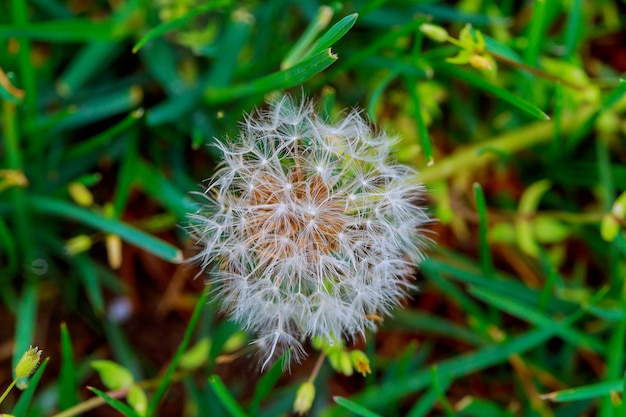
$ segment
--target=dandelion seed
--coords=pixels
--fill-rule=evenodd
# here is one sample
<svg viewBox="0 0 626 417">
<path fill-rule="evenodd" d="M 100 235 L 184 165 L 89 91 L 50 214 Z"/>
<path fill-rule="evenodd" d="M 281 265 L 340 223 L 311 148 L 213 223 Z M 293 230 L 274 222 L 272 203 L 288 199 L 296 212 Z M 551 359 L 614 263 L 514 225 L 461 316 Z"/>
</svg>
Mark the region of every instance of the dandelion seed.
<svg viewBox="0 0 626 417">
<path fill-rule="evenodd" d="M 237 139 L 217 143 L 225 159 L 204 193 L 207 203 L 197 212 L 190 215 L 189 231 L 203 249 L 193 259 L 210 271 L 210 278 L 225 311 L 245 328 L 259 334 L 256 344 L 263 351 L 263 368 L 287 351 L 296 362 L 304 355 L 302 344 L 307 338 L 323 338 L 331 343 L 336 337 L 354 338 L 364 334 L 366 329 L 375 329 L 380 316 L 389 314 L 412 287 L 410 278 L 423 255 L 424 237 L 423 228 L 430 220 L 420 204 L 424 190 L 417 180 L 417 173 L 410 168 L 396 163 L 391 155 L 392 138 L 383 133 L 374 133 L 359 112 L 353 111 L 337 124 L 327 124 L 315 112 L 311 102 L 295 103 L 287 96 L 246 118 Z"/>
</svg>

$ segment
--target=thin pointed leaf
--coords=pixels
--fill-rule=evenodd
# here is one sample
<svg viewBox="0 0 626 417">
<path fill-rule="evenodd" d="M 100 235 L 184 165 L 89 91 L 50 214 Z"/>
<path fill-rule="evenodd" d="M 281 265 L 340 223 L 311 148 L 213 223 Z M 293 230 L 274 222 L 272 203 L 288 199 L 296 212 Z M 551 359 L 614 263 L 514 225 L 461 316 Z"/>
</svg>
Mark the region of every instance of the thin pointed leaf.
<svg viewBox="0 0 626 417">
<path fill-rule="evenodd" d="M 365 417 L 381 417 L 380 415 L 371 411 L 364 407 L 345 398 L 338 396 L 334 396 L 333 400 L 342 407 L 360 416 Z"/>
<path fill-rule="evenodd" d="M 180 262 L 182 259 L 182 254 L 180 250 L 167 242 L 145 233 L 127 224 L 120 222 L 119 220 L 107 218 L 97 213 L 77 206 L 64 201 L 41 196 L 31 196 L 29 202 L 33 210 L 44 214 L 65 217 L 85 224 L 107 233 L 118 235 L 124 240 L 170 262 Z"/>
<path fill-rule="evenodd" d="M 138 413 L 129 406 L 119 400 L 113 398 L 106 393 L 93 387 L 86 387 L 93 392 L 105 401 L 109 405 L 117 411 L 121 413 L 127 417 L 141 417 Z"/>
<path fill-rule="evenodd" d="M 461 79 L 478 88 L 488 92 L 498 98 L 507 102 L 523 111 L 532 117 L 543 120 L 548 120 L 551 118 L 548 115 L 536 106 L 524 99 L 502 88 L 490 83 L 472 72 L 461 69 L 457 66 L 445 63 L 433 63 L 436 69 L 450 76 Z"/>
<path fill-rule="evenodd" d="M 216 375 L 212 375 L 209 379 L 209 384 L 214 391 L 217 396 L 230 415 L 234 417 L 247 417 L 247 415 L 230 393 L 219 377 Z"/>
</svg>

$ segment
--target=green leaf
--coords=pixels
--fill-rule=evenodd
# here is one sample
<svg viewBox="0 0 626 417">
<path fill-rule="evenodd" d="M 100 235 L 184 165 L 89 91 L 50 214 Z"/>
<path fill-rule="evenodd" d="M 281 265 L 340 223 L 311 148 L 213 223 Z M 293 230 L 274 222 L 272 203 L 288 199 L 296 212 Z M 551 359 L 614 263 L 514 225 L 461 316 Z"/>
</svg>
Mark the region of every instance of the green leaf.
<svg viewBox="0 0 626 417">
<path fill-rule="evenodd" d="M 49 42 L 84 42 L 88 40 L 98 40 L 113 39 L 113 25 L 107 21 L 100 22 L 89 19 L 71 19 L 69 20 L 56 20 L 8 25 L 4 24 L 0 26 L 0 39 L 4 38 L 21 37 Z"/>
<path fill-rule="evenodd" d="M 507 102 L 523 111 L 533 117 L 544 120 L 548 120 L 551 118 L 539 108 L 522 98 L 502 88 L 490 83 L 484 79 L 469 71 L 463 70 L 453 65 L 442 62 L 432 62 L 435 69 L 440 71 L 446 75 L 461 79 L 474 86 L 490 93 L 498 98 Z"/>
<path fill-rule="evenodd" d="M 237 402 L 232 396 L 226 387 L 221 380 L 218 375 L 213 375 L 209 377 L 209 384 L 223 405 L 231 416 L 236 417 L 247 417 L 245 411 L 241 408 Z"/>
<path fill-rule="evenodd" d="M 211 104 L 219 104 L 253 95 L 259 95 L 267 93 L 274 90 L 285 89 L 295 86 L 304 82 L 325 69 L 337 60 L 337 56 L 333 54 L 330 49 L 328 49 L 292 67 L 261 78 L 256 80 L 240 84 L 230 87 L 211 87 L 206 90 L 204 94 L 205 100 Z"/>
<path fill-rule="evenodd" d="M 180 250 L 168 243 L 153 236 L 147 234 L 133 227 L 118 220 L 108 218 L 96 212 L 85 209 L 62 200 L 55 199 L 41 196 L 30 196 L 29 203 L 32 209 L 37 212 L 45 214 L 64 217 L 75 220 L 105 232 L 118 235 L 124 240 L 170 262 L 178 262 L 182 261 L 182 254 Z"/>
<path fill-rule="evenodd" d="M 599 354 L 603 354 L 607 351 L 605 345 L 598 339 L 589 334 L 584 333 L 572 328 L 566 326 L 562 326 L 559 321 L 552 317 L 546 315 L 539 311 L 534 307 L 526 304 L 516 299 L 497 292 L 475 287 L 470 287 L 469 292 L 483 301 L 522 320 L 526 321 L 540 327 L 554 328 L 556 334 L 580 349 L 590 350 Z"/>
<path fill-rule="evenodd" d="M 339 396 L 334 396 L 333 399 L 335 402 L 344 408 L 360 416 L 365 417 L 381 417 L 380 415 L 371 411 L 366 408 L 347 399 Z"/>
<path fill-rule="evenodd" d="M 96 315 L 102 315 L 105 309 L 104 304 L 104 297 L 98 276 L 94 260 L 84 254 L 78 254 L 72 258 L 72 262 L 75 267 L 80 279 L 84 285 L 87 297 Z"/>
<path fill-rule="evenodd" d="M 156 390 L 149 403 L 147 415 L 149 416 L 153 416 L 156 410 L 157 405 L 165 393 L 169 384 L 171 384 L 174 372 L 178 366 L 180 359 L 187 348 L 190 342 L 192 335 L 202 311 L 208 301 L 209 291 L 206 288 L 197 302 L 184 335 L 174 355 L 165 372 L 162 376 Z"/>
<path fill-rule="evenodd" d="M 251 415 L 260 415 L 260 402 L 269 395 L 271 391 L 278 381 L 282 373 L 285 359 L 289 352 L 285 352 L 280 360 L 276 361 L 268 371 L 264 373 L 262 377 L 259 380 L 255 388 L 254 395 L 249 408 Z"/>
<path fill-rule="evenodd" d="M 619 393 L 623 391 L 624 385 L 624 379 L 617 379 L 589 385 L 552 392 L 547 394 L 541 395 L 541 399 L 557 402 L 575 401 L 601 397 L 606 395 L 610 395 L 612 392 Z"/>
<path fill-rule="evenodd" d="M 55 85 L 56 89 L 60 96 L 65 97 L 70 97 L 83 85 L 94 78 L 103 71 L 123 53 L 125 48 L 120 42 L 98 41 L 86 45 L 76 54 Z"/>
<path fill-rule="evenodd" d="M 65 410 L 78 403 L 78 377 L 75 363 L 74 362 L 72 344 L 70 334 L 65 323 L 61 323 L 61 368 L 59 376 L 59 406 L 61 410 Z"/>
<path fill-rule="evenodd" d="M 143 417 L 140 415 L 130 407 L 122 402 L 109 396 L 108 394 L 93 387 L 86 387 L 88 389 L 96 394 L 117 411 L 121 413 L 127 417 Z"/>
<path fill-rule="evenodd" d="M 90 363 L 93 368 L 97 371 L 104 385 L 110 390 L 117 390 L 129 387 L 134 384 L 134 379 L 130 371 L 124 367 L 110 360 L 95 360 Z"/>
<path fill-rule="evenodd" d="M 333 10 L 330 6 L 323 5 L 318 10 L 318 12 L 302 35 L 299 38 L 285 56 L 281 64 L 281 69 L 286 69 L 291 67 L 301 61 L 308 48 L 310 52 L 310 47 L 319 33 L 328 25 L 333 16 Z"/>
<path fill-rule="evenodd" d="M 488 224 L 486 204 L 484 194 L 481 185 L 475 182 L 473 186 L 474 190 L 474 196 L 479 217 L 479 231 L 480 253 L 480 257 L 482 269 L 486 276 L 494 276 L 495 272 L 493 264 L 493 260 L 490 249 L 488 239 Z"/>
<path fill-rule="evenodd" d="M 13 368 L 14 370 L 22 354 L 33 344 L 34 332 L 37 327 L 36 322 L 38 303 L 39 303 L 37 285 L 33 282 L 28 282 L 25 287 L 18 303 L 18 309 L 16 315 L 15 346 L 14 352 L 18 353 L 13 358 Z M 33 261 L 31 267 L 34 269 L 38 267 L 40 259 Z"/>
<path fill-rule="evenodd" d="M 331 47 L 347 33 L 353 26 L 355 24 L 358 17 L 358 13 L 354 13 L 343 18 L 329 29 L 311 48 L 302 58 L 303 61 L 318 54 Z"/>
<path fill-rule="evenodd" d="M 495 344 L 449 359 L 439 362 L 437 365 L 442 378 L 456 378 L 470 374 L 502 362 L 506 362 L 512 354 L 520 354 L 543 344 L 556 333 L 558 326 L 564 326 L 570 325 L 572 321 L 579 318 L 581 314 L 577 314 L 563 321 L 553 328 L 544 328 L 532 331 L 503 343 Z M 368 388 L 353 398 L 365 406 L 384 407 L 403 397 L 426 387 L 431 383 L 432 375 L 430 367 L 405 378 L 396 380 L 386 384 Z M 338 408 L 332 408 L 321 415 L 326 416 L 337 416 L 342 414 Z"/>
</svg>

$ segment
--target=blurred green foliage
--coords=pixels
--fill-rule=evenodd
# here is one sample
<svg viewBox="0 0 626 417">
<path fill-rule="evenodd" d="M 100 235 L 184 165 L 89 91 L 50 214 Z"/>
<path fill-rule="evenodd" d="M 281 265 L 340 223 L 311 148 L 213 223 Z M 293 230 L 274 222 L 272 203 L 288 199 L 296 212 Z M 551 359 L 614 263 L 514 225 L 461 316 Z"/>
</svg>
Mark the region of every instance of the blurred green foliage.
<svg viewBox="0 0 626 417">
<path fill-rule="evenodd" d="M 554 416 L 623 416 L 626 250 L 624 197 L 626 189 L 625 86 L 624 2 L 568 0 L 493 1 L 489 0 L 440 1 L 356 0 L 326 4 L 314 1 L 87 0 L 9 0 L 0 3 L 0 290 L 3 341 L 13 344 L 13 364 L 5 363 L 7 386 L 20 355 L 33 343 L 54 355 L 34 375 L 26 392 L 6 399 L 2 409 L 17 416 L 74 416 L 106 403 L 128 415 L 166 415 L 168 387 L 178 385 L 176 412 L 186 416 L 250 415 L 277 416 L 291 412 L 297 389 L 312 371 L 309 363 L 280 379 L 280 365 L 257 377 L 250 355 L 232 353 L 243 345 L 237 327 L 220 318 L 208 294 L 186 284 L 194 275 L 176 264 L 194 251 L 180 226 L 197 204 L 189 192 L 212 173 L 220 157 L 210 145 L 212 138 L 235 134 L 242 115 L 282 91 L 317 97 L 329 118 L 349 105 L 365 108 L 374 122 L 398 135 L 399 159 L 417 168 L 430 192 L 428 203 L 438 219 L 429 258 L 420 265 L 420 292 L 360 348 L 368 354 L 372 372 L 367 377 L 339 375 L 326 363 L 317 377 L 311 415 L 373 415 Z M 83 388 L 98 383 L 89 362 L 112 358 L 132 379 L 120 388 L 105 382 L 103 389 L 141 387 L 132 394 Z M 131 315 L 141 337 L 158 328 L 168 360 L 160 363 L 133 341 L 133 331 L 119 323 Z M 164 331 L 149 289 L 154 288 L 178 326 Z M 194 339 L 207 360 L 183 354 Z M 75 327 L 91 330 L 77 345 Z M 142 311 L 126 311 L 124 301 Z"/>
</svg>

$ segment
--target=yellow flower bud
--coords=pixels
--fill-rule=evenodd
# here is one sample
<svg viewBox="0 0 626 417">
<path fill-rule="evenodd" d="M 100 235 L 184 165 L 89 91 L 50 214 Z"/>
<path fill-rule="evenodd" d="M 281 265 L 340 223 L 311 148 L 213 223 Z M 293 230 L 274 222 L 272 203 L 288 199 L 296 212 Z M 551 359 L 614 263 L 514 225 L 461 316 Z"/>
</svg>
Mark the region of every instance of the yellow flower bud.
<svg viewBox="0 0 626 417">
<path fill-rule="evenodd" d="M 442 27 L 430 24 L 422 24 L 420 27 L 420 31 L 425 35 L 431 39 L 438 42 L 445 42 L 449 36 L 446 30 Z"/>
<path fill-rule="evenodd" d="M 30 346 L 28 350 L 24 353 L 18 362 L 16 366 L 15 371 L 16 378 L 27 378 L 34 372 L 38 365 L 40 360 L 42 351 L 35 347 Z"/>
<path fill-rule="evenodd" d="M 358 372 L 365 377 L 367 374 L 371 373 L 369 358 L 365 354 L 365 353 L 359 350 L 354 350 L 350 352 L 351 361 L 353 365 L 357 372 Z"/>
<path fill-rule="evenodd" d="M 65 245 L 65 249 L 66 253 L 72 256 L 81 253 L 88 251 L 91 247 L 93 242 L 90 236 L 83 234 L 81 234 L 67 240 Z"/>
<path fill-rule="evenodd" d="M 297 392 L 296 398 L 294 402 L 294 411 L 300 415 L 307 413 L 311 409 L 315 396 L 315 388 L 313 382 L 304 382 L 299 388 Z"/>
<path fill-rule="evenodd" d="M 482 56 L 474 54 L 469 59 L 469 64 L 475 68 L 483 70 L 491 70 L 493 67 L 492 62 L 488 59 Z"/>
<path fill-rule="evenodd" d="M 78 204 L 83 207 L 90 207 L 93 203 L 94 199 L 92 194 L 86 186 L 78 182 L 71 182 L 68 188 L 68 191 L 73 200 Z"/>
</svg>

